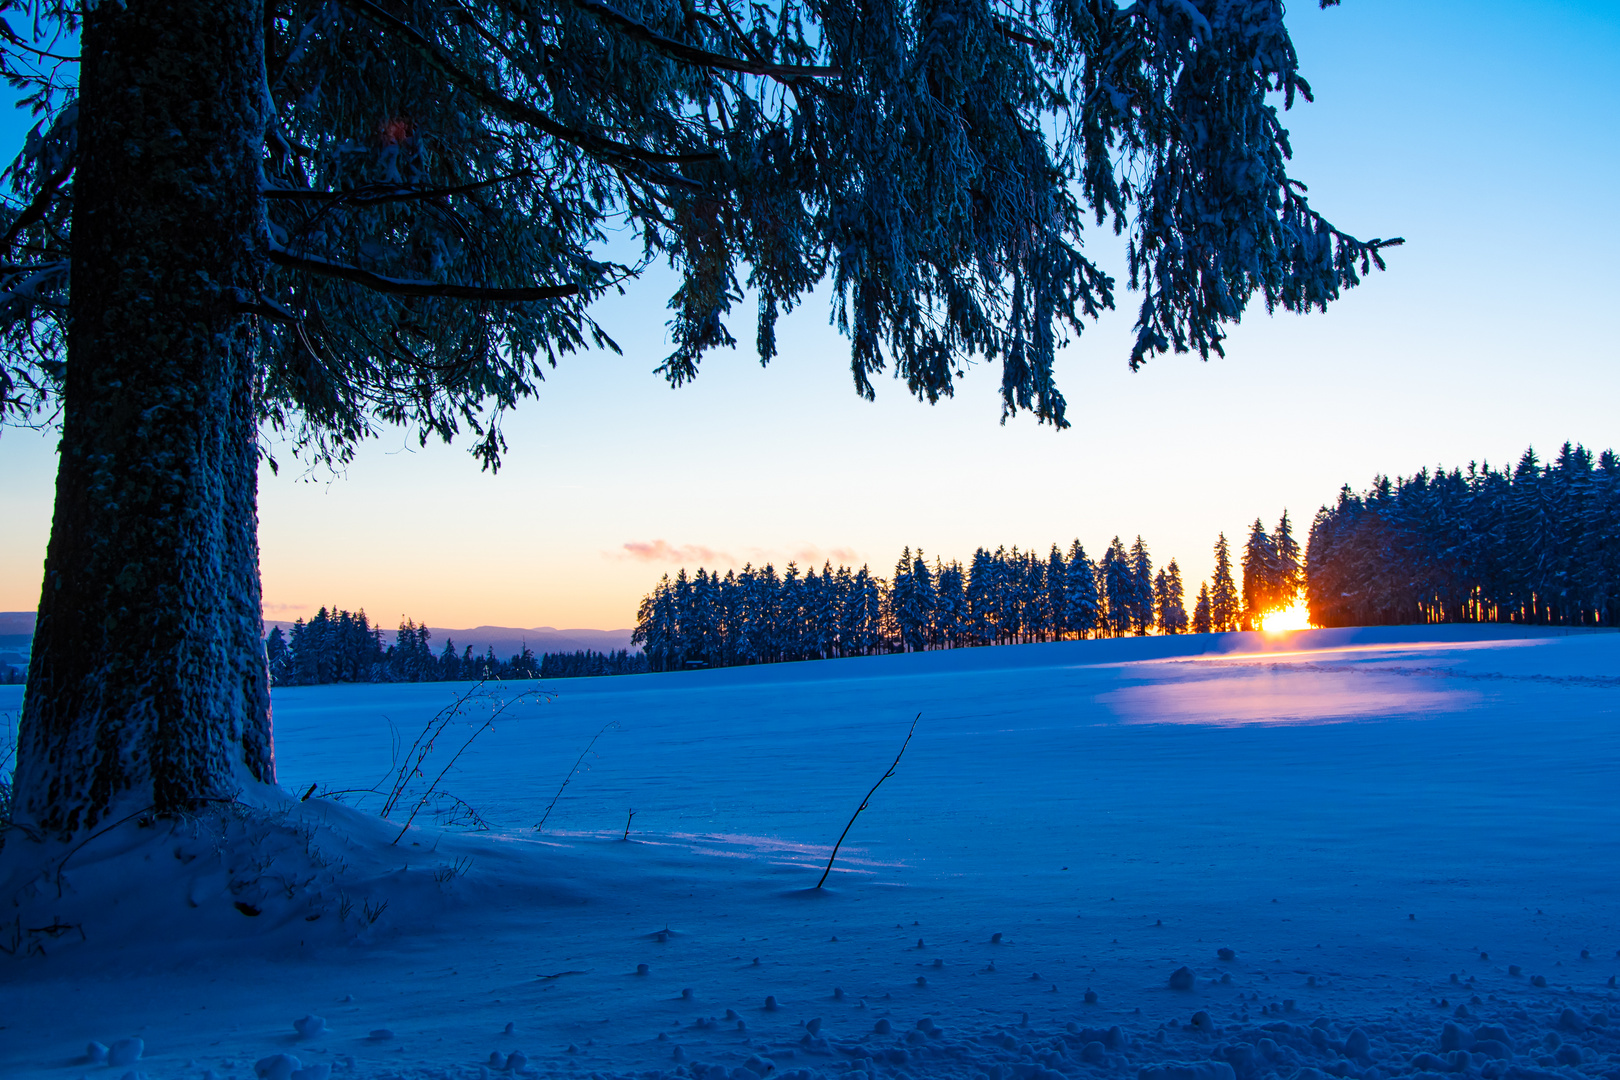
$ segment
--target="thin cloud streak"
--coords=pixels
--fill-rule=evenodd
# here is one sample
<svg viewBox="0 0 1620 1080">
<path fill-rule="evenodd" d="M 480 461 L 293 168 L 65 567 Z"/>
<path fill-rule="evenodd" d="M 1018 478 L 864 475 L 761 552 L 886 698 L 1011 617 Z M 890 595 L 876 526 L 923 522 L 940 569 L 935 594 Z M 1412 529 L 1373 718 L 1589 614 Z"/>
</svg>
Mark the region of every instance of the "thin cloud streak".
<svg viewBox="0 0 1620 1080">
<path fill-rule="evenodd" d="M 660 538 L 649 541 L 632 541 L 624 543 L 619 553 L 603 552 L 607 556 L 639 562 L 675 565 L 740 567 L 746 562 L 760 567 L 768 563 L 781 566 L 794 561 L 806 569 L 817 568 L 830 561 L 833 565 L 858 565 L 862 561 L 858 552 L 848 547 L 823 548 L 815 545 L 805 545 L 792 550 L 754 548 L 746 549 L 742 558 L 699 544 L 673 544 Z"/>
<path fill-rule="evenodd" d="M 647 542 L 631 541 L 621 545 L 628 558 L 640 562 L 683 563 L 689 562 L 733 564 L 737 561 L 728 554 L 700 545 L 672 545 L 662 538 Z"/>
</svg>

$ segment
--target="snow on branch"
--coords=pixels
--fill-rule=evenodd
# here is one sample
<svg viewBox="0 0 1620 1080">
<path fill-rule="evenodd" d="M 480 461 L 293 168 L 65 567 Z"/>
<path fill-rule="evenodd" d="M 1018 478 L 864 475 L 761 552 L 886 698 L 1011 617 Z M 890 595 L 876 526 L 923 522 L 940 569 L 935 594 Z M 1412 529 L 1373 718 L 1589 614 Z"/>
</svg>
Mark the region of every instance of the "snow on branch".
<svg viewBox="0 0 1620 1080">
<path fill-rule="evenodd" d="M 374 291 L 403 296 L 434 297 L 501 302 L 539 301 L 577 295 L 581 290 L 577 284 L 502 288 L 443 283 L 422 279 L 403 279 L 386 276 L 354 266 L 291 252 L 272 241 L 268 250 L 269 261 L 288 268 L 350 281 Z"/>
<path fill-rule="evenodd" d="M 769 77 L 784 81 L 801 78 L 840 78 L 844 74 L 840 68 L 825 66 L 779 65 L 761 61 L 746 60 L 715 53 L 679 42 L 660 34 L 601 0 L 570 0 L 574 5 L 618 29 L 628 37 L 648 45 L 677 59 L 696 65 L 747 74 Z"/>
<path fill-rule="evenodd" d="M 444 187 L 422 187 L 404 184 L 375 184 L 349 190 L 329 191 L 307 188 L 290 188 L 267 185 L 261 189 L 264 198 L 301 201 L 341 202 L 357 205 L 374 205 L 383 203 L 441 198 L 470 192 L 537 175 L 534 170 L 525 170 L 466 184 Z"/>
<path fill-rule="evenodd" d="M 535 107 L 511 99 L 460 67 L 442 48 L 411 26 L 369 0 L 350 0 L 355 10 L 375 24 L 394 33 L 425 61 L 458 88 L 492 111 L 511 120 L 531 126 L 550 136 L 602 157 L 621 161 L 663 184 L 700 189 L 698 182 L 654 167 L 661 164 L 679 164 L 718 160 L 720 155 L 713 152 L 666 154 L 648 150 L 602 136 L 569 128 Z"/>
</svg>

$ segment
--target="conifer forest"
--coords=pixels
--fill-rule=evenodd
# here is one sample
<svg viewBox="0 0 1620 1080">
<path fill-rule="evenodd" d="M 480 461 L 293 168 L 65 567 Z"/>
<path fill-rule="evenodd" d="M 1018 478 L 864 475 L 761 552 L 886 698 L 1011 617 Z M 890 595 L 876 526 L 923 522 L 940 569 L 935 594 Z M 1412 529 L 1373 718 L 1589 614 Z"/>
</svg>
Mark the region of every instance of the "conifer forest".
<svg viewBox="0 0 1620 1080">
<path fill-rule="evenodd" d="M 821 572 L 745 567 L 740 572 L 667 575 L 640 604 L 635 637 L 653 671 L 1075 638 L 1253 629 L 1270 613 L 1290 607 L 1302 592 L 1313 624 L 1320 627 L 1507 621 L 1539 625 L 1612 626 L 1620 612 L 1620 458 L 1565 443 L 1555 461 L 1543 465 L 1529 449 L 1511 471 L 1478 465 L 1399 478 L 1378 477 L 1364 495 L 1344 487 L 1336 504 L 1318 511 L 1303 552 L 1286 513 L 1272 530 L 1256 518 L 1240 555 L 1241 587 L 1234 581 L 1231 545 L 1223 534 L 1215 545 L 1215 571 L 1189 603 L 1175 559 L 1156 572 L 1141 536 L 1127 548 L 1117 536 L 1099 559 L 1089 559 L 1079 541 L 1046 554 L 979 548 L 966 567 L 905 550 L 887 581 L 862 568 L 824 566 Z"/>
<path fill-rule="evenodd" d="M 639 673 L 647 670 L 645 659 L 622 650 L 604 653 L 591 650 L 537 655 L 526 647 L 507 659 L 499 659 L 490 646 L 483 655 L 475 655 L 470 644 L 458 652 L 454 640 L 449 637 L 435 654 L 428 628 L 408 618 L 401 621 L 392 645 L 384 646 L 384 628 L 371 623 L 365 612 L 322 607 L 311 619 L 298 619 L 286 635 L 276 626 L 267 635 L 265 648 L 273 686 L 319 685 L 337 683 L 466 681 L 580 677 Z"/>
<path fill-rule="evenodd" d="M 1175 558 L 1157 569 L 1142 536 L 1127 544 L 1117 535 L 1097 559 L 1090 558 L 1079 539 L 1047 551 L 979 547 L 965 565 L 906 548 L 887 577 L 862 567 L 747 566 L 722 573 L 704 568 L 667 575 L 640 602 L 632 641 L 641 651 L 480 655 L 447 640 L 435 651 L 426 626 L 403 619 L 390 646 L 364 613 L 326 608 L 265 640 L 272 682 L 282 686 L 353 682 L 408 682 L 601 676 L 1031 642 L 1260 628 L 1266 616 L 1303 600 L 1316 627 L 1482 622 L 1611 627 L 1620 616 L 1620 456 L 1566 443 L 1547 464 L 1528 448 L 1511 470 L 1482 464 L 1376 479 L 1364 493 L 1343 486 L 1335 503 L 1318 510 L 1302 549 L 1287 511 L 1270 529 L 1257 517 L 1238 551 L 1223 533 L 1214 544 L 1214 573 L 1192 593 Z"/>
<path fill-rule="evenodd" d="M 1334 506 L 1321 508 L 1311 528 L 1304 581 L 1311 619 L 1319 627 L 1460 622 L 1510 622 L 1536 625 L 1613 627 L 1620 618 L 1620 460 L 1611 449 L 1595 455 L 1583 446 L 1564 443 L 1555 460 L 1543 464 L 1529 448 L 1510 469 L 1471 464 L 1465 469 L 1420 471 L 1410 477 L 1380 477 L 1362 494 L 1344 486 Z"/>
</svg>

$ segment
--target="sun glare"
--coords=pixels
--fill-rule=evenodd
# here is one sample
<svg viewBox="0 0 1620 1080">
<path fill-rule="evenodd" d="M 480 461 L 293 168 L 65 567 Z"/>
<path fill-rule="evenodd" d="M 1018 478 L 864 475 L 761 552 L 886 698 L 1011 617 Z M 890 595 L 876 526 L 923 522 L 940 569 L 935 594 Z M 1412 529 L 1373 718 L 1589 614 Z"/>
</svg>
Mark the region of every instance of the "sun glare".
<svg viewBox="0 0 1620 1080">
<path fill-rule="evenodd" d="M 1310 628 L 1308 613 L 1303 597 L 1296 599 L 1290 607 L 1264 615 L 1262 626 L 1263 632 L 1267 634 L 1278 634 Z"/>
</svg>

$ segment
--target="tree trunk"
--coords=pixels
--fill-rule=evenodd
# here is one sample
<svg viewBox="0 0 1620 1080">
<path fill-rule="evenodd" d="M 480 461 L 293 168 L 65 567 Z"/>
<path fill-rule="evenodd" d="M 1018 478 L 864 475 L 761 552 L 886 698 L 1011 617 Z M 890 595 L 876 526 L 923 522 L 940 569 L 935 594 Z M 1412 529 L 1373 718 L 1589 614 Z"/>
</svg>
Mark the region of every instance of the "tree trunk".
<svg viewBox="0 0 1620 1080">
<path fill-rule="evenodd" d="M 90 6 L 83 32 L 68 361 L 55 509 L 21 724 L 15 784 L 15 818 L 48 834 L 68 836 L 111 816 L 147 807 L 169 814 L 275 776 L 262 633 L 256 525 L 255 325 L 238 307 L 258 294 L 262 226 L 259 168 L 265 121 L 261 0 L 131 0 Z"/>
</svg>

